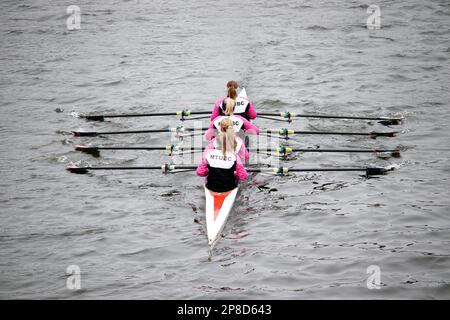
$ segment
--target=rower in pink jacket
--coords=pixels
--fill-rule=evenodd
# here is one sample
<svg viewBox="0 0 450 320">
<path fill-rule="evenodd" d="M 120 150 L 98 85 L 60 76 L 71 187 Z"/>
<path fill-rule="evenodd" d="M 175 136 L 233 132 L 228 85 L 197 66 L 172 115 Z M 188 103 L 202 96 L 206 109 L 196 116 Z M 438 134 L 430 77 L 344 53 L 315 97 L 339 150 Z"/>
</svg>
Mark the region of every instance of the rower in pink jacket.
<svg viewBox="0 0 450 320">
<path fill-rule="evenodd" d="M 229 117 L 232 122 L 234 131 L 236 134 L 242 130 L 247 135 L 252 134 L 259 134 L 259 128 L 254 125 L 249 121 L 243 117 L 239 115 L 234 114 L 235 110 L 236 100 L 230 97 L 237 98 L 236 90 L 232 85 L 229 89 L 229 97 L 226 101 L 226 107 L 223 113 L 225 115 L 219 115 L 213 119 L 205 134 L 205 138 L 208 142 L 216 136 L 216 130 L 220 132 L 220 124 L 223 119 Z"/>
<path fill-rule="evenodd" d="M 249 160 L 249 153 L 245 145 L 242 140 L 238 137 L 236 137 L 236 139 L 237 143 L 235 153 L 240 157 L 241 161 L 245 161 Z M 208 151 L 213 150 L 218 148 L 218 144 L 217 137 L 214 137 L 208 144 L 205 149 L 205 151 Z"/>
<path fill-rule="evenodd" d="M 235 135 L 232 141 L 233 146 L 234 148 L 234 152 L 239 156 L 241 160 L 249 160 L 249 153 L 245 145 L 241 139 Z M 223 117 L 225 118 L 221 120 L 219 132 L 225 132 L 229 129 L 233 129 L 232 127 L 233 127 L 231 119 L 227 117 Z M 210 140 L 210 141 L 205 149 L 205 152 L 215 149 L 217 149 L 219 143 L 215 137 Z M 234 134 L 234 129 L 233 131 Z"/>
<path fill-rule="evenodd" d="M 233 106 L 233 114 L 241 116 L 247 120 L 252 120 L 256 118 L 257 114 L 253 104 L 245 97 L 238 97 L 237 94 L 238 85 L 237 82 L 232 80 L 227 83 L 227 96 L 217 101 L 214 106 L 213 111 L 210 118 L 212 121 L 219 116 L 226 115 L 227 106 L 228 100 L 234 100 L 235 102 Z"/>
<path fill-rule="evenodd" d="M 234 131 L 230 128 L 225 132 L 221 132 L 216 139 L 218 148 L 210 150 L 205 150 L 200 163 L 196 171 L 198 176 L 206 177 L 206 187 L 210 190 L 216 192 L 227 192 L 236 188 L 238 184 L 238 181 L 246 180 L 248 176 L 247 172 L 239 156 L 235 154 L 233 145 Z"/>
<path fill-rule="evenodd" d="M 221 122 L 225 119 L 230 119 L 231 121 L 234 132 L 237 133 L 242 130 L 246 135 L 258 135 L 260 131 L 258 127 L 254 125 L 244 118 L 240 116 L 231 114 L 230 116 L 221 116 L 217 117 L 212 121 L 204 135 L 206 141 L 209 141 L 213 139 L 221 129 L 220 130 Z"/>
</svg>

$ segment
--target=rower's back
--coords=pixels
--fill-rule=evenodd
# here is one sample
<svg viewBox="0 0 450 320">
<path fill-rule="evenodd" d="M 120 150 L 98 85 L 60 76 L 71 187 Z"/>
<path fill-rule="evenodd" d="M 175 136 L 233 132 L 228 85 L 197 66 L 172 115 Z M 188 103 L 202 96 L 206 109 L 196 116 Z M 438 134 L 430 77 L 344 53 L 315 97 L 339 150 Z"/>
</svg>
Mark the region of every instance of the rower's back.
<svg viewBox="0 0 450 320">
<path fill-rule="evenodd" d="M 235 115 L 241 116 L 245 119 L 249 121 L 255 119 L 257 115 L 256 111 L 254 106 L 248 98 L 244 87 L 237 96 L 237 91 L 239 87 L 236 81 L 232 80 L 227 83 L 227 96 L 219 100 L 215 103 L 213 111 L 211 115 L 211 120 L 212 120 L 219 116 L 229 115 L 231 110 Z M 231 99 L 233 102 L 233 110 L 229 109 Z"/>
<path fill-rule="evenodd" d="M 236 170 L 236 164 L 237 158 L 234 153 L 223 154 L 221 150 L 215 149 L 206 153 L 206 160 L 209 173 L 208 172 L 206 187 L 210 190 L 216 192 L 224 192 L 229 191 L 237 187 L 237 180 L 234 173 Z"/>
</svg>

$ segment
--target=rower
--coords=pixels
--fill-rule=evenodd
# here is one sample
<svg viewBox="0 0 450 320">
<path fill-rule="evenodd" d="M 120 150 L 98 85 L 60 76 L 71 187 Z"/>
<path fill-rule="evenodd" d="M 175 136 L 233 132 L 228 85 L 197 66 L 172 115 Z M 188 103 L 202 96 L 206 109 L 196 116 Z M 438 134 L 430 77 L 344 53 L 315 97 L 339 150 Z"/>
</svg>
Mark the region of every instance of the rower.
<svg viewBox="0 0 450 320">
<path fill-rule="evenodd" d="M 235 115 L 234 112 L 236 100 L 228 98 L 226 103 L 226 107 L 223 115 L 218 116 L 213 119 L 205 134 L 205 138 L 208 142 L 216 136 L 216 129 L 219 133 L 221 130 L 221 120 L 228 118 L 231 120 L 233 129 L 235 133 L 241 133 L 241 129 L 245 135 L 249 135 L 253 134 L 258 135 L 259 133 L 259 128 L 254 125 L 249 121 L 243 117 L 239 115 Z"/>
<path fill-rule="evenodd" d="M 247 120 L 252 120 L 256 118 L 257 114 L 253 104 L 251 102 L 246 96 L 237 96 L 237 90 L 239 87 L 237 81 L 232 80 L 227 83 L 227 96 L 219 100 L 215 103 L 213 111 L 211 115 L 211 121 L 212 121 L 219 116 L 226 115 L 227 105 L 229 100 L 234 100 L 233 113 L 241 116 Z"/>
<path fill-rule="evenodd" d="M 234 152 L 239 156 L 241 160 L 249 160 L 249 154 L 247 149 L 241 138 L 237 137 L 233 129 L 232 123 L 230 118 L 223 118 L 220 123 L 220 132 L 226 133 L 225 132 L 229 131 L 229 133 Z M 205 152 L 218 148 L 218 143 L 217 138 L 213 138 L 208 144 L 206 148 L 205 147 Z"/>
<path fill-rule="evenodd" d="M 216 139 L 218 148 L 211 150 L 205 150 L 201 162 L 196 171 L 198 176 L 207 177 L 206 182 L 206 188 L 214 192 L 227 192 L 236 188 L 238 184 L 238 181 L 246 180 L 248 175 L 246 170 L 242 163 L 240 157 L 236 155 L 233 149 L 233 138 L 234 134 L 233 130 L 229 129 L 225 132 L 221 132 Z"/>
</svg>

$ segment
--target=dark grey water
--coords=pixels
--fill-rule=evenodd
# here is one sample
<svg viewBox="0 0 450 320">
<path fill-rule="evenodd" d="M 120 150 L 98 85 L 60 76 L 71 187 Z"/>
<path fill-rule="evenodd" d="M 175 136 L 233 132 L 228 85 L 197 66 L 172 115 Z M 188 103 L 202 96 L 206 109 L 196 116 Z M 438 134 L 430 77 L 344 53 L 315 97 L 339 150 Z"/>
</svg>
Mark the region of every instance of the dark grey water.
<svg viewBox="0 0 450 320">
<path fill-rule="evenodd" d="M 368 2 L 360 1 L 170 1 L 76 1 L 82 12 L 80 30 L 67 31 L 66 1 L 8 1 L 0 3 L 0 104 L 1 108 L 0 195 L 0 298 L 106 298 L 266 299 L 407 298 L 441 299 L 450 297 L 449 150 L 449 101 L 450 5 L 448 1 L 377 1 L 381 9 L 381 30 L 366 29 Z M 292 143 L 297 146 L 350 147 L 406 147 L 400 159 L 381 160 L 370 155 L 306 154 L 288 163 L 291 167 L 332 166 L 399 165 L 397 170 L 384 177 L 368 180 L 355 173 L 311 173 L 285 177 L 253 176 L 243 191 L 211 261 L 208 260 L 204 227 L 202 180 L 191 173 L 165 176 L 158 172 L 96 172 L 90 176 L 70 174 L 64 170 L 69 163 L 83 160 L 93 164 L 155 165 L 169 161 L 161 152 L 106 152 L 98 159 L 72 151 L 75 143 L 166 145 L 169 135 L 135 135 L 79 139 L 60 134 L 59 130 L 120 130 L 178 125 L 177 119 L 119 119 L 104 123 L 89 123 L 70 116 L 70 112 L 143 112 L 211 109 L 214 101 L 223 95 L 225 82 L 233 78 L 242 83 L 259 111 L 285 110 L 313 113 L 377 115 L 403 115 L 407 119 L 398 138 L 370 140 L 364 138 L 311 136 L 299 137 Z M 290 125 L 294 128 L 366 131 L 399 129 L 366 122 L 301 119 Z M 66 267 L 77 264 L 81 270 L 81 290 L 66 289 Z M 369 290 L 366 285 L 368 266 L 377 265 L 381 272 L 381 289 Z M 260 127 L 281 127 L 282 123 L 258 120 Z"/>
</svg>

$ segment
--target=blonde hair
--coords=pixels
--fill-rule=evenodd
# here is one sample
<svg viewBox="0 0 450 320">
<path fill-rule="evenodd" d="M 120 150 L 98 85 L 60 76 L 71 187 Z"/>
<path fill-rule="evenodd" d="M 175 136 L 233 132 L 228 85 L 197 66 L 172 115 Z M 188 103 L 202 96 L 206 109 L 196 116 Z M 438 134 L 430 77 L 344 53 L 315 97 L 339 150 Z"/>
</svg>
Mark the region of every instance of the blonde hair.
<svg viewBox="0 0 450 320">
<path fill-rule="evenodd" d="M 225 114 L 230 116 L 233 115 L 234 111 L 234 107 L 236 102 L 237 96 L 237 83 L 236 86 L 232 85 L 228 86 L 227 96 L 226 103 Z"/>
<path fill-rule="evenodd" d="M 232 121 L 228 118 L 225 118 L 221 120 L 220 125 L 221 131 L 217 137 L 216 139 L 217 141 L 218 148 L 220 148 L 225 157 L 228 151 L 235 152 L 236 150 L 237 145 L 236 136 L 233 127 Z"/>
</svg>

